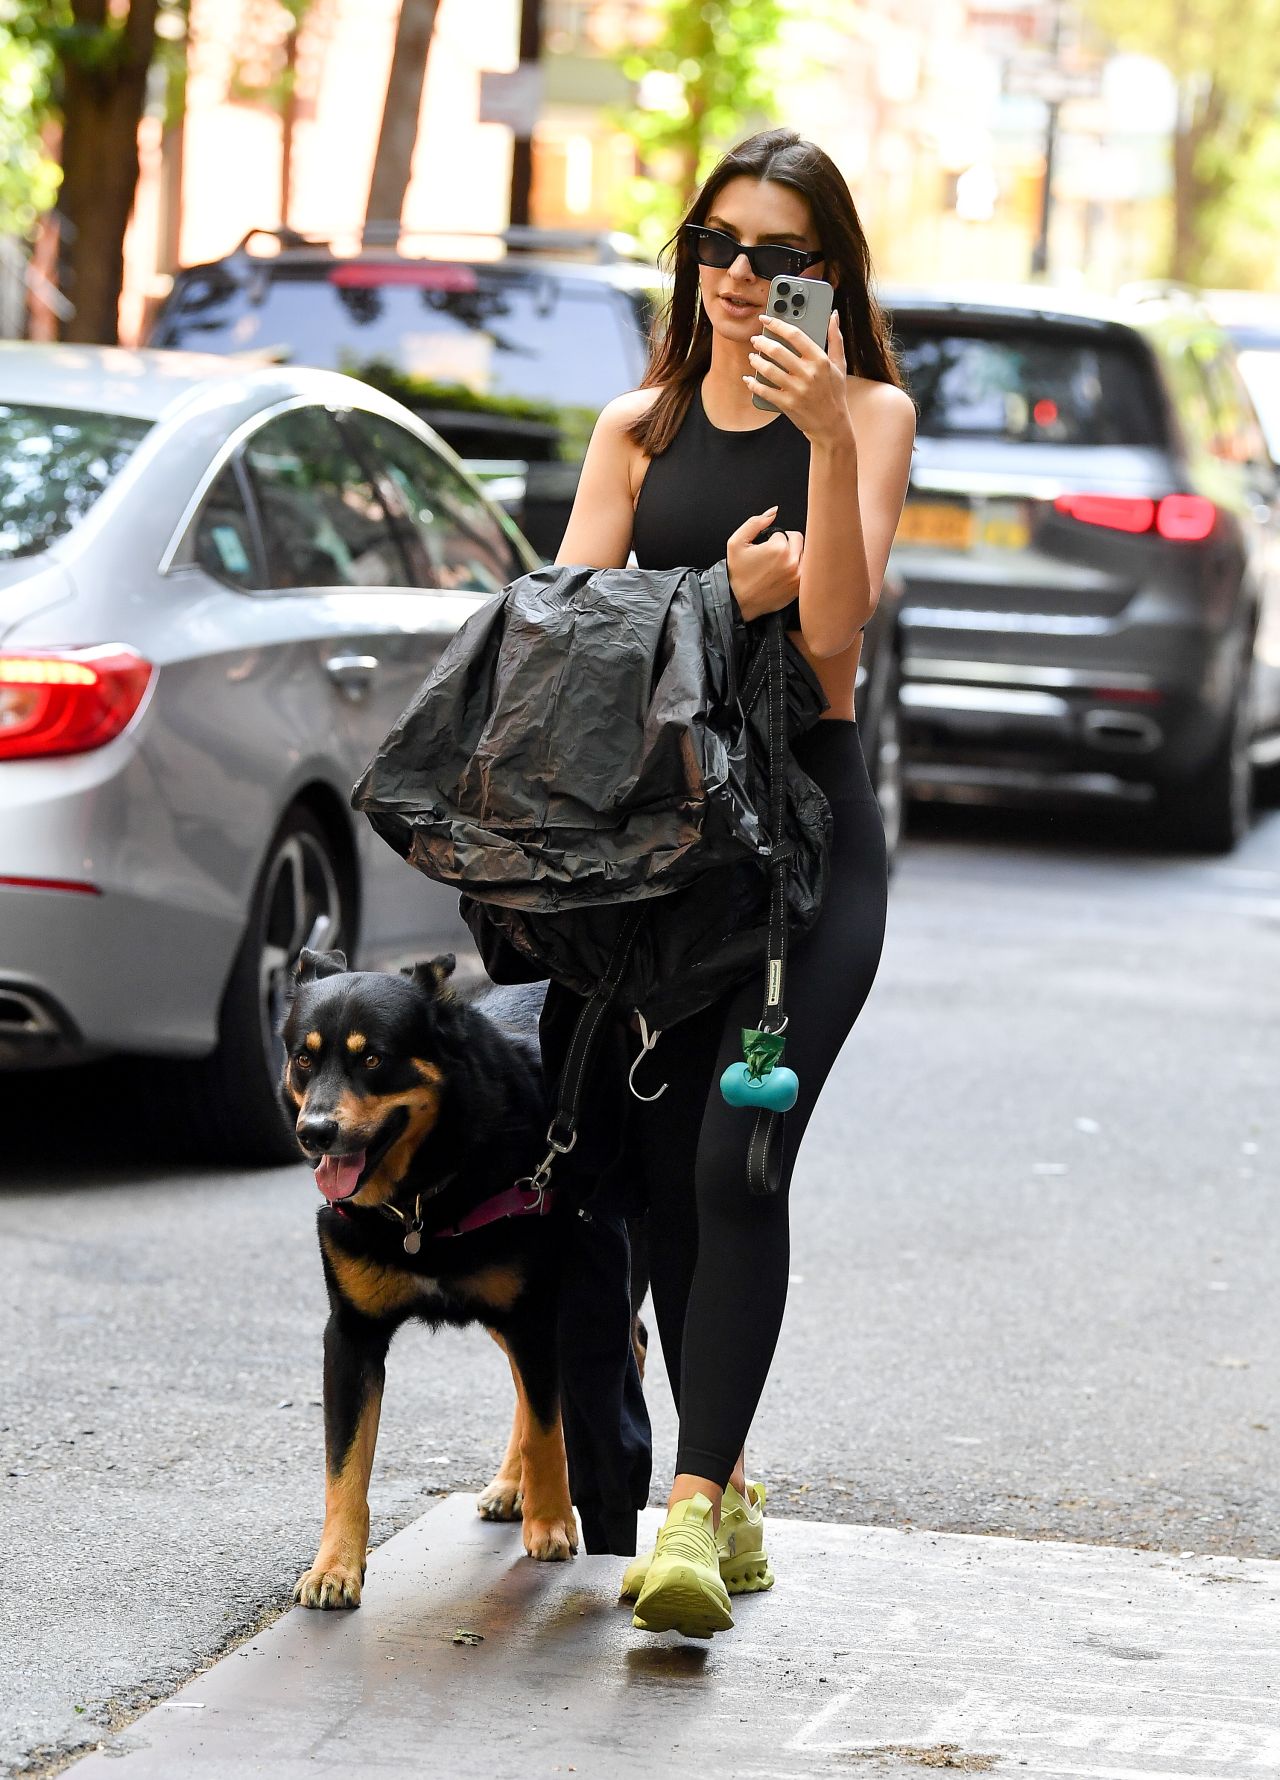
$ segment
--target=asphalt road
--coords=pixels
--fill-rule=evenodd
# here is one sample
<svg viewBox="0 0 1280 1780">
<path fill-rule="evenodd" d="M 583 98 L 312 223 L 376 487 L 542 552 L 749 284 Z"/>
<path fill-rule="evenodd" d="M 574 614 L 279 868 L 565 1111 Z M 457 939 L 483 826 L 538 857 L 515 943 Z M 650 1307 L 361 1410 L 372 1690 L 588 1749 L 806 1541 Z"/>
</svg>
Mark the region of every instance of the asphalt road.
<svg viewBox="0 0 1280 1780">
<path fill-rule="evenodd" d="M 1230 862 L 1170 857 L 1144 842 L 1131 817 L 918 811 L 894 881 L 881 975 L 812 1124 L 793 1193 L 793 1281 L 787 1322 L 749 1457 L 782 1515 L 1257 1557 L 1280 1557 L 1280 1319 L 1276 1319 L 1280 950 L 1280 811 L 1270 810 Z M 311 1560 L 322 1516 L 321 1333 L 325 1312 L 306 1169 L 230 1175 L 148 1161 L 125 1101 L 68 1073 L 39 1094 L 4 1083 L 0 1447 L 7 1578 L 0 1604 L 0 1767 L 39 1768 L 160 1696 L 287 1603 L 294 1575 Z M 511 1407 L 506 1366 L 484 1336 L 405 1330 L 393 1349 L 372 1491 L 374 1542 L 407 1525 L 437 1493 L 483 1483 L 501 1454 Z M 662 1492 L 675 1440 L 669 1400 L 656 1348 L 650 1378 Z"/>
</svg>

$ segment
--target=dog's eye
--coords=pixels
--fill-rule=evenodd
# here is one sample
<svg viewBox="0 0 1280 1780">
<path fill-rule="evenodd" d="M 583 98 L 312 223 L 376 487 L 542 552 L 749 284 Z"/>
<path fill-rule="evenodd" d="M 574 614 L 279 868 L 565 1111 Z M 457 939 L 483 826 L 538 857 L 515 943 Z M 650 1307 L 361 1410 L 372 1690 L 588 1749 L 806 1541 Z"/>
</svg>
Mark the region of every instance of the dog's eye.
<svg viewBox="0 0 1280 1780">
<path fill-rule="evenodd" d="M 373 1053 L 366 1053 L 363 1059 L 364 1066 L 370 1070 L 378 1068 L 381 1064 L 382 1060 L 379 1054 Z"/>
<path fill-rule="evenodd" d="M 310 1053 L 304 1051 L 296 1054 L 294 1060 L 295 1067 L 304 1072 L 309 1071 L 312 1066 L 312 1058 Z"/>
</svg>

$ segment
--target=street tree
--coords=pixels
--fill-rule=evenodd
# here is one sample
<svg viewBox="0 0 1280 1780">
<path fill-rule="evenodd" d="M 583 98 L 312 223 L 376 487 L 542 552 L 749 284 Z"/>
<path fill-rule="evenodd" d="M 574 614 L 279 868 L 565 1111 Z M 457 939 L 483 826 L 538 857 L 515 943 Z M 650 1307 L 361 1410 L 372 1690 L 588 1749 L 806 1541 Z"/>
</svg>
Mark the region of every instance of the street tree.
<svg viewBox="0 0 1280 1780">
<path fill-rule="evenodd" d="M 60 281 L 75 310 L 63 324 L 64 337 L 76 341 L 113 341 L 117 336 L 117 314 L 123 276 L 123 241 L 138 178 L 138 126 L 143 113 L 148 70 L 155 50 L 159 0 L 130 0 L 116 7 L 107 0 L 65 0 L 56 7 L 33 0 L 28 9 L 35 28 L 31 35 L 51 56 L 54 94 L 60 120 Z"/>
<path fill-rule="evenodd" d="M 426 70 L 440 0 L 401 0 L 366 210 L 365 225 L 399 226 L 412 170 Z"/>
<path fill-rule="evenodd" d="M 717 156 L 741 136 L 775 120 L 774 58 L 788 9 L 785 0 L 663 0 L 661 35 L 642 51 L 625 52 L 619 59 L 623 72 L 640 87 L 641 105 L 613 113 L 613 121 L 634 140 L 641 174 L 631 184 L 620 226 L 631 229 L 651 252 L 670 234 L 689 196 Z"/>
<path fill-rule="evenodd" d="M 1276 94 L 1280 86 L 1280 0 L 1110 0 L 1087 0 L 1088 10 L 1099 29 L 1119 47 L 1153 56 L 1168 68 L 1178 87 L 1178 117 L 1172 145 L 1173 202 L 1168 271 L 1173 278 L 1198 283 L 1215 283 L 1275 275 L 1274 210 L 1275 175 L 1280 161 L 1280 125 L 1277 121 Z M 1270 226 L 1259 234 L 1253 223 L 1269 214 Z"/>
</svg>

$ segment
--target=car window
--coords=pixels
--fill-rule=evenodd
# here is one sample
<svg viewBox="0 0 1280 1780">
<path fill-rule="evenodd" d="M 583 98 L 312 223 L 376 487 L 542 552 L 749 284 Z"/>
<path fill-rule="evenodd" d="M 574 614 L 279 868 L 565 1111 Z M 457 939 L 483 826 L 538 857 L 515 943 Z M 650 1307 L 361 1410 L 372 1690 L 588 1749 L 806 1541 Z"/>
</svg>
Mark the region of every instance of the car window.
<svg viewBox="0 0 1280 1780">
<path fill-rule="evenodd" d="M 1218 421 L 1211 400 L 1205 367 L 1194 350 L 1194 339 L 1189 335 L 1166 343 L 1163 361 L 1179 418 L 1190 444 L 1198 451 L 1216 453 L 1218 446 Z"/>
<path fill-rule="evenodd" d="M 278 589 L 318 586 L 407 586 L 413 582 L 385 508 L 365 469 L 353 458 L 332 415 L 322 408 L 308 407 L 290 411 L 266 423 L 248 440 L 244 454 L 258 500 L 264 535 L 268 586 Z"/>
<path fill-rule="evenodd" d="M 407 402 L 466 456 L 581 460 L 596 416 L 605 403 L 636 385 L 645 355 L 629 310 L 611 289 L 540 267 L 487 267 L 428 260 L 367 259 L 306 267 L 252 262 L 248 270 L 208 267 L 181 280 L 158 322 L 152 343 L 214 351 L 283 350 L 292 363 L 346 369 Z"/>
<path fill-rule="evenodd" d="M 433 585 L 443 589 L 489 593 L 498 591 L 523 569 L 496 518 L 472 488 L 435 450 L 391 420 L 356 410 L 347 421 L 356 427 L 370 459 L 392 480 L 427 554 Z"/>
<path fill-rule="evenodd" d="M 905 320 L 895 325 L 899 359 L 906 382 L 919 407 L 918 429 L 922 436 L 995 439 L 1031 444 L 1142 445 L 1162 443 L 1160 412 L 1153 383 L 1143 360 L 1121 346 L 1075 336 L 1064 330 L 1010 328 L 999 333 L 932 330 Z"/>
<path fill-rule="evenodd" d="M 224 584 L 248 592 L 261 585 L 261 571 L 256 562 L 256 551 L 252 526 L 244 501 L 242 488 L 234 465 L 228 464 L 213 483 L 196 524 L 193 546 L 194 559 L 204 571 Z"/>
<path fill-rule="evenodd" d="M 85 516 L 151 428 L 150 421 L 106 413 L 4 403 L 0 405 L 0 559 L 30 556 L 43 550 L 74 527 Z"/>
</svg>

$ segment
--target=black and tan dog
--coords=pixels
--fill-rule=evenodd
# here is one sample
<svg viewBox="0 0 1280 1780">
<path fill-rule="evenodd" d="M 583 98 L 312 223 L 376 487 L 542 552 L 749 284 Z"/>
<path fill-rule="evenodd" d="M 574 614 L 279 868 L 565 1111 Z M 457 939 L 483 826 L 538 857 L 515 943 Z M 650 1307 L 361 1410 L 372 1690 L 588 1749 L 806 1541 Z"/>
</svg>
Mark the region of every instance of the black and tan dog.
<svg viewBox="0 0 1280 1780">
<path fill-rule="evenodd" d="M 546 1198 L 518 1184 L 544 1152 L 548 1117 L 536 1039 L 504 1028 L 445 987 L 455 960 L 439 958 L 405 976 L 348 971 L 342 954 L 303 952 L 284 1032 L 286 1063 L 281 1096 L 326 1201 L 317 1218 L 330 1310 L 324 1345 L 326 1519 L 315 1564 L 298 1579 L 294 1597 L 310 1607 L 350 1607 L 360 1603 L 369 1528 L 367 1493 L 377 1434 L 387 1348 L 398 1326 L 414 1317 L 432 1326 L 483 1324 L 507 1353 L 516 1390 L 516 1414 L 506 1457 L 477 1504 L 489 1519 L 522 1519 L 525 1550 L 536 1559 L 563 1560 L 578 1548 L 560 1421 L 555 1329 L 558 1219 Z"/>
</svg>

